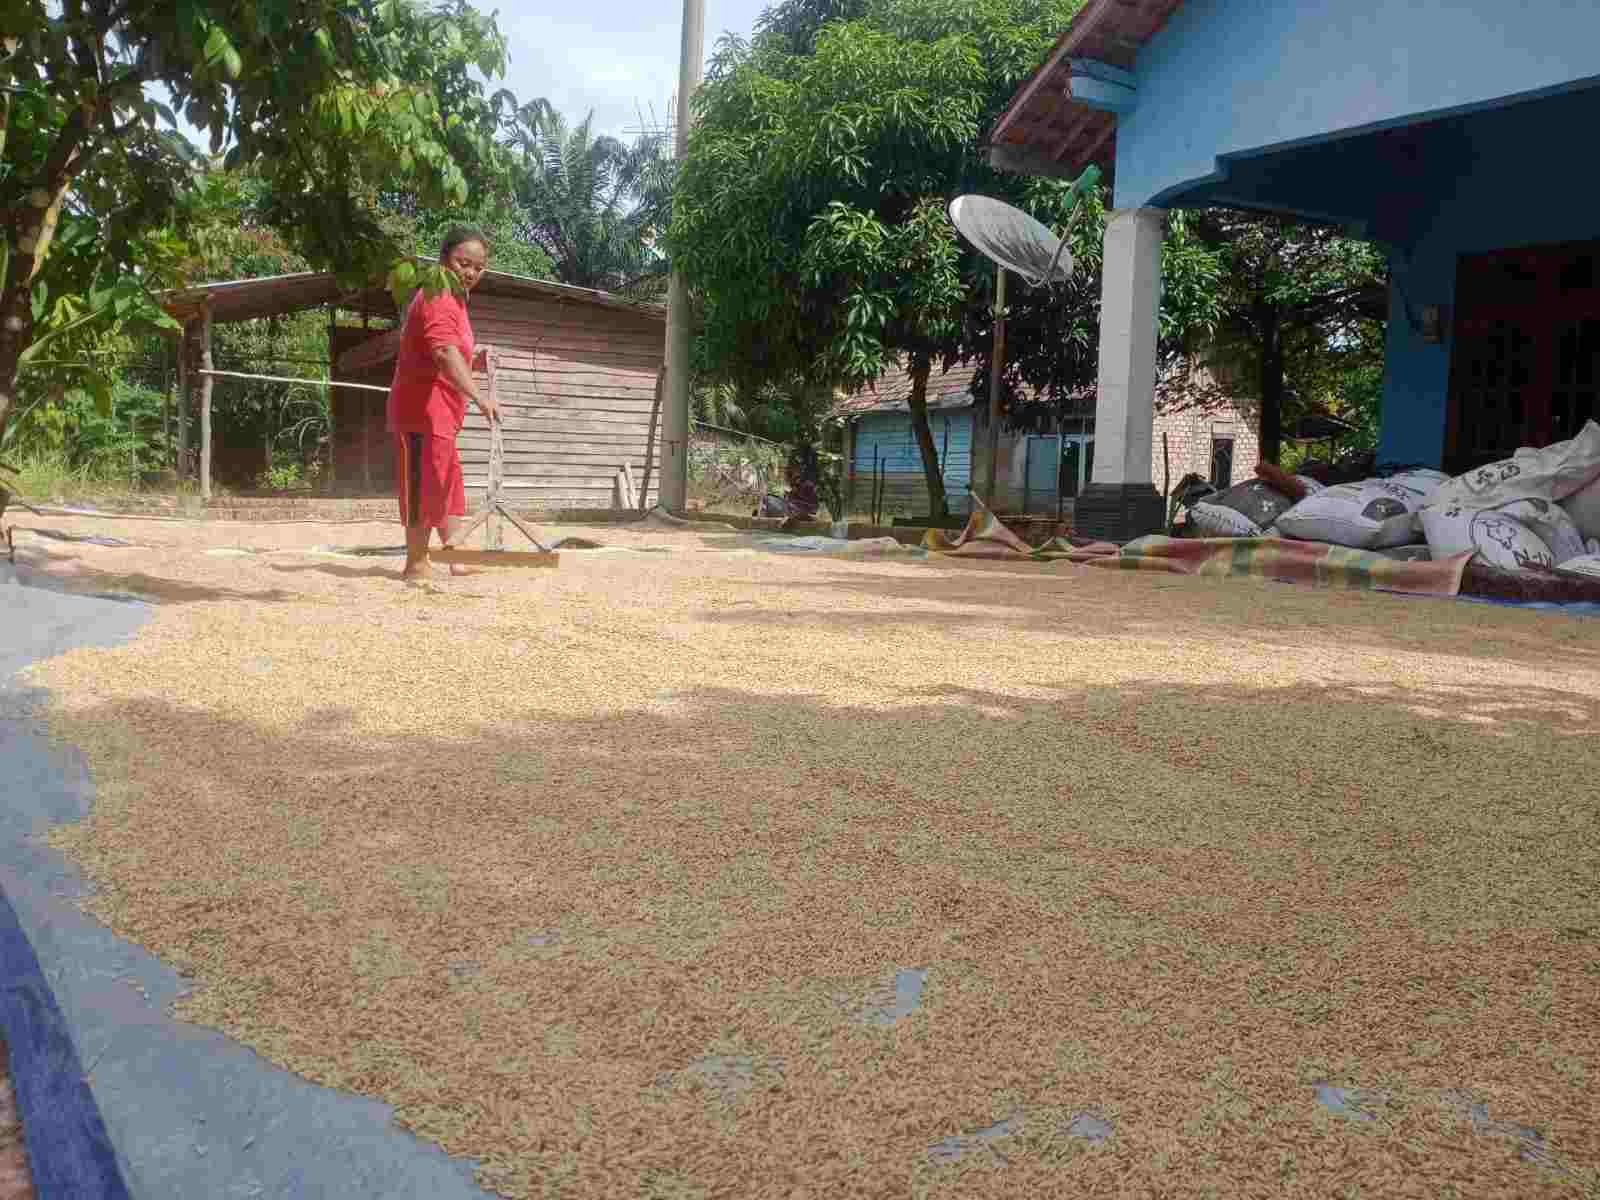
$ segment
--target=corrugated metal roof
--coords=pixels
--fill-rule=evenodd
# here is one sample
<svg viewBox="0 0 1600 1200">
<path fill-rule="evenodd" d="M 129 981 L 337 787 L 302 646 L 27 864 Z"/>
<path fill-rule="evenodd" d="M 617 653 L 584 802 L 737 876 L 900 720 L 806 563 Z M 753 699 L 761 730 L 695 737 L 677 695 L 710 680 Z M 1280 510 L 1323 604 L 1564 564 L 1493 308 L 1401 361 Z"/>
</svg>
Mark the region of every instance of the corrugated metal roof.
<svg viewBox="0 0 1600 1200">
<path fill-rule="evenodd" d="M 1070 59 L 1089 59 L 1128 71 L 1133 69 L 1138 51 L 1157 33 L 1180 6 L 1183 0 L 1089 0 L 1070 23 L 1047 58 L 1018 90 L 990 133 L 989 144 L 1023 151 L 1072 175 L 1092 163 L 1100 166 L 1108 184 L 1114 167 L 1116 114 L 1090 108 L 1072 99 Z"/>
<path fill-rule="evenodd" d="M 285 275 L 209 283 L 163 294 L 164 308 L 181 319 L 197 314 L 203 304 L 209 303 L 214 323 L 228 323 L 301 311 L 336 302 L 351 308 L 365 308 L 376 316 L 397 316 L 391 295 L 382 287 L 352 290 L 341 286 L 332 272 L 304 272 Z M 628 311 L 665 322 L 666 306 L 642 302 L 605 292 L 490 270 L 485 272 L 477 287 L 479 294 L 541 298 L 589 304 Z"/>
<path fill-rule="evenodd" d="M 910 374 L 902 367 L 884 374 L 873 384 L 837 401 L 834 408 L 834 413 L 851 417 L 877 412 L 909 412 Z M 981 401 L 986 407 L 987 397 L 973 397 L 971 388 L 979 367 L 972 365 L 957 365 L 944 373 L 937 366 L 931 371 L 927 386 L 927 401 L 930 411 L 962 409 Z M 1098 389 L 1091 384 L 1070 395 L 1069 399 L 1080 407 L 1087 404 L 1091 410 Z M 1031 395 L 1031 389 L 1024 388 L 1024 395 Z"/>
<path fill-rule="evenodd" d="M 902 367 L 885 373 L 878 380 L 857 392 L 840 400 L 835 407 L 835 412 L 853 416 L 871 412 L 909 411 L 909 400 L 912 384 L 910 372 Z M 971 393 L 972 382 L 977 370 L 976 365 L 956 365 L 946 372 L 934 366 L 929 376 L 926 393 L 929 410 L 943 410 L 967 407 L 975 401 Z"/>
</svg>

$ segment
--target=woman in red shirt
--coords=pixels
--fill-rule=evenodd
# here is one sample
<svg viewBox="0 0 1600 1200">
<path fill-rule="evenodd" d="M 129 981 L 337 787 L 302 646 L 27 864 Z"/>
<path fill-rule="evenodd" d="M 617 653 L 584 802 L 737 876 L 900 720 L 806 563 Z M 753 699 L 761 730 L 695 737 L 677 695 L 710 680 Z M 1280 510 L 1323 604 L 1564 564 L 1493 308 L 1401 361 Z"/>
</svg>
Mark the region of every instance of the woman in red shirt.
<svg viewBox="0 0 1600 1200">
<path fill-rule="evenodd" d="M 387 410 L 387 425 L 396 438 L 398 491 L 401 519 L 406 528 L 407 555 L 402 579 L 422 579 L 428 572 L 431 530 L 438 529 L 443 546 L 450 548 L 466 514 L 462 469 L 455 442 L 469 401 L 476 402 L 490 422 L 499 422 L 497 404 L 479 391 L 470 371 L 475 343 L 465 302 L 487 266 L 487 239 L 476 229 L 457 227 L 446 233 L 439 261 L 459 278 L 463 292 L 445 291 L 431 297 L 419 290 L 407 309 Z M 453 563 L 452 573 L 469 573 Z"/>
</svg>

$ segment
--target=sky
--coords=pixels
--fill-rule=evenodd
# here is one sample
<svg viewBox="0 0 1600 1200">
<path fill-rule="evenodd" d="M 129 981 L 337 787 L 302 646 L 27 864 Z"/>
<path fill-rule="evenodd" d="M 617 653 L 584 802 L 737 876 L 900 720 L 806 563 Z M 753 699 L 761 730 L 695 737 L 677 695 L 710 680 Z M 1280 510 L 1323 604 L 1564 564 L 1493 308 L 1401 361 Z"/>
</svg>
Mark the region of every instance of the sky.
<svg viewBox="0 0 1600 1200">
<path fill-rule="evenodd" d="M 628 139 L 642 123 L 664 126 L 678 83 L 682 13 L 682 0 L 560 0 L 567 12 L 548 15 L 555 0 L 511 0 L 509 7 L 498 9 L 498 22 L 508 41 L 508 61 L 505 78 L 489 81 L 489 89 L 508 88 L 522 104 L 543 96 L 574 126 L 593 110 L 593 132 Z M 757 17 L 773 0 L 705 0 L 705 54 L 708 59 L 725 30 L 748 38 Z M 207 138 L 180 116 L 181 129 L 199 146 L 206 146 Z M 494 0 L 476 0 L 479 10 L 495 11 Z"/>
<path fill-rule="evenodd" d="M 678 81 L 682 12 L 682 0 L 568 0 L 552 19 L 552 0 L 514 0 L 499 10 L 499 25 L 508 38 L 510 60 L 504 84 L 523 102 L 543 96 L 574 125 L 593 109 L 595 132 L 623 136 L 639 125 L 641 110 L 645 121 L 664 124 Z M 708 58 L 724 30 L 747 37 L 769 0 L 705 0 L 705 51 Z M 493 9 L 493 0 L 478 0 L 480 9 Z"/>
</svg>

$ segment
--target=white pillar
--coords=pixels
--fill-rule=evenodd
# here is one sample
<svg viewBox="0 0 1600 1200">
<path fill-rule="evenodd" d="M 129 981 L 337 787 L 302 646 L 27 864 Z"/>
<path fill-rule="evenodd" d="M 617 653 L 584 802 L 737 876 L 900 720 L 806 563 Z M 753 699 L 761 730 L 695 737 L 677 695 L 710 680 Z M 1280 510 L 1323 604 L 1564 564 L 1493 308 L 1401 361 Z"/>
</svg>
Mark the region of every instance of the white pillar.
<svg viewBox="0 0 1600 1200">
<path fill-rule="evenodd" d="M 1155 208 L 1118 209 L 1108 216 L 1104 237 L 1098 388 L 1095 426 L 1096 448 L 1092 483 L 1114 485 L 1151 483 L 1152 449 L 1159 307 L 1161 288 L 1161 256 L 1166 210 Z"/>
<path fill-rule="evenodd" d="M 1095 450 L 1093 476 L 1075 504 L 1075 523 L 1080 533 L 1121 543 L 1162 529 L 1164 522 L 1164 501 L 1152 484 L 1152 450 L 1161 274 L 1161 252 L 1166 212 L 1158 207 L 1116 210 L 1108 216 L 1104 237 L 1098 386 L 1095 419 Z"/>
</svg>

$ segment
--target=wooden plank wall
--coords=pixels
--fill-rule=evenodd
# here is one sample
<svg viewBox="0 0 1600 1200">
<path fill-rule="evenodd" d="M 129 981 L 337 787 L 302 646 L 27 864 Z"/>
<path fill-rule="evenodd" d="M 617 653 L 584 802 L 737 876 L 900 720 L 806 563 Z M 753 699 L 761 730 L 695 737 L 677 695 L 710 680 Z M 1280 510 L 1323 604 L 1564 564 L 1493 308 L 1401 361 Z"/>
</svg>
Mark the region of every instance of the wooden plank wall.
<svg viewBox="0 0 1600 1200">
<path fill-rule="evenodd" d="M 875 466 L 883 470 L 881 504 L 885 517 L 926 515 L 928 508 L 927 486 L 909 412 L 863 414 L 856 424 L 852 468 L 854 475 L 852 503 L 854 512 L 869 512 L 873 495 Z M 934 411 L 928 416 L 936 450 L 940 457 L 950 512 L 967 512 L 970 506 L 966 493 L 972 469 L 972 412 L 968 410 Z"/>
<path fill-rule="evenodd" d="M 492 344 L 500 351 L 498 388 L 505 441 L 504 497 L 509 504 L 528 509 L 608 508 L 613 505 L 615 473 L 627 462 L 636 486 L 642 481 L 656 378 L 664 358 L 664 325 L 660 320 L 587 303 L 517 297 L 478 295 L 471 302 L 471 319 L 478 344 Z M 487 487 L 489 436 L 484 417 L 471 407 L 459 441 L 470 505 Z M 657 442 L 648 500 L 654 504 L 659 480 L 660 446 Z"/>
<path fill-rule="evenodd" d="M 395 480 L 395 467 L 391 436 L 385 431 L 386 397 L 379 393 L 335 387 L 329 389 L 332 414 L 333 464 L 336 488 L 348 492 L 365 492 L 363 456 L 369 455 L 371 490 L 378 493 L 393 493 Z M 383 331 L 340 326 L 334 329 L 330 343 L 331 357 L 336 361 L 352 347 L 379 336 Z M 392 380 L 393 364 L 392 360 L 361 370 L 340 372 L 340 377 L 348 381 L 387 387 Z"/>
<path fill-rule="evenodd" d="M 925 477 L 920 470 L 915 472 L 894 472 L 884 474 L 879 481 L 882 488 L 880 503 L 883 518 L 925 516 L 928 512 L 928 495 Z M 851 508 L 853 514 L 864 516 L 872 511 L 873 481 L 870 468 L 856 477 Z M 972 509 L 964 481 L 957 487 L 947 486 L 947 507 L 952 514 L 966 514 Z"/>
</svg>

